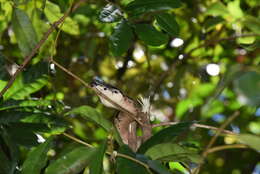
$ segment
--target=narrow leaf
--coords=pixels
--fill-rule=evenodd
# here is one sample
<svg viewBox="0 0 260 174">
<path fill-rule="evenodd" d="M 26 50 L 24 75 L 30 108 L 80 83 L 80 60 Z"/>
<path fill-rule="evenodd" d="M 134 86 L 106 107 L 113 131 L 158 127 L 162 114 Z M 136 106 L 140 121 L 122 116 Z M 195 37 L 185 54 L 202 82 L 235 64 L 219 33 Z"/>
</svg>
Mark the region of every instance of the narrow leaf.
<svg viewBox="0 0 260 174">
<path fill-rule="evenodd" d="M 157 144 L 160 144 L 165 142 L 169 142 L 175 140 L 177 136 L 178 136 L 182 133 L 189 130 L 190 126 L 191 126 L 192 122 L 187 122 L 185 123 L 180 123 L 169 127 L 162 130 L 158 132 L 145 142 L 144 142 L 138 150 L 138 153 L 144 153 L 151 147 Z"/>
<path fill-rule="evenodd" d="M 65 154 L 61 157 L 54 161 L 46 168 L 45 173 L 46 174 L 67 174 L 78 173 L 84 169 L 90 162 L 92 159 L 94 153 L 95 155 L 95 149 L 93 149 L 85 147 L 78 147 L 69 152 Z"/>
<path fill-rule="evenodd" d="M 25 12 L 17 8 L 14 8 L 12 19 L 12 25 L 14 33 L 18 43 L 18 45 L 21 51 L 22 51 L 22 55 L 25 56 L 29 54 L 36 45 L 37 43 L 37 37 L 36 33 L 28 16 Z"/>
<path fill-rule="evenodd" d="M 166 44 L 168 40 L 168 36 L 167 35 L 160 32 L 155 29 L 155 28 L 148 24 L 138 24 L 136 25 L 135 26 L 135 31 L 137 34 L 140 40 L 144 41 L 146 45 L 147 44 L 153 46 L 159 46 L 163 44 Z"/>
<path fill-rule="evenodd" d="M 40 174 L 42 168 L 46 165 L 47 161 L 47 153 L 52 146 L 52 138 L 49 138 L 46 142 L 40 145 L 31 151 L 29 153 L 24 163 L 23 162 L 22 170 L 21 174 Z"/>
<path fill-rule="evenodd" d="M 181 6 L 181 1 L 177 0 L 159 0 L 161 1 L 155 0 L 134 0 L 127 5 L 125 9 L 130 15 L 135 16 L 150 12 L 165 10 L 169 10 L 175 8 L 177 8 Z"/>
<path fill-rule="evenodd" d="M 127 22 L 127 21 L 124 20 L 117 24 L 117 25 L 115 28 L 113 33 L 110 38 L 111 44 L 112 53 L 116 56 L 119 56 L 126 52 L 132 43 L 134 37 L 133 32 L 131 28 Z"/>
<path fill-rule="evenodd" d="M 75 115 L 79 115 L 86 119 L 91 121 L 97 124 L 102 127 L 108 132 L 112 132 L 115 137 L 115 138 L 119 144 L 123 144 L 122 143 L 121 139 L 116 129 L 111 123 L 110 121 L 109 121 L 97 111 L 93 108 L 89 106 L 81 106 L 77 108 L 75 108 L 65 114 L 66 115 L 74 114 Z"/>
<path fill-rule="evenodd" d="M 178 24 L 175 19 L 175 16 L 167 13 L 160 13 L 162 14 L 158 14 L 155 16 L 156 20 L 160 27 L 161 28 L 165 31 L 172 36 L 176 36 L 175 37 L 179 34 L 179 28 Z"/>
<path fill-rule="evenodd" d="M 105 140 L 100 146 L 97 150 L 93 156 L 92 160 L 90 164 L 90 174 L 102 174 L 103 172 L 103 160 L 104 156 L 107 146 L 107 140 Z"/>
</svg>

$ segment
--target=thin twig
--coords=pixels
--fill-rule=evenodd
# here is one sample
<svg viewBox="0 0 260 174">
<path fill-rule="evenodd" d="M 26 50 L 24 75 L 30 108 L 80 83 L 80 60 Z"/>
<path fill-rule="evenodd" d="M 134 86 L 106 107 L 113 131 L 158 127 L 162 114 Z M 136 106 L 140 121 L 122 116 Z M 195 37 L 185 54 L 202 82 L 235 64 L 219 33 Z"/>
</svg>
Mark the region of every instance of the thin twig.
<svg viewBox="0 0 260 174">
<path fill-rule="evenodd" d="M 204 154 L 203 152 L 203 156 L 206 156 L 206 153 L 205 153 L 208 149 L 212 147 L 212 146 L 215 142 L 217 138 L 220 134 L 225 128 L 228 124 L 230 124 L 238 115 L 239 117 L 239 112 L 237 111 L 227 119 L 220 127 L 217 131 L 216 133 L 211 139 L 206 148 Z"/>
<path fill-rule="evenodd" d="M 82 144 L 88 147 L 93 148 L 93 146 L 92 145 L 85 142 L 81 140 L 66 133 L 63 133 L 64 136 L 68 137 L 68 138 L 73 140 L 74 141 L 80 144 Z"/>
<path fill-rule="evenodd" d="M 249 148 L 247 145 L 243 144 L 234 144 L 230 145 L 226 145 L 218 146 L 208 149 L 205 153 L 210 154 L 208 153 L 213 153 L 214 152 L 228 149 L 243 148 Z"/>
<path fill-rule="evenodd" d="M 205 159 L 207 157 L 209 149 L 210 149 L 215 142 L 217 138 L 220 134 L 225 128 L 228 124 L 230 124 L 238 115 L 239 117 L 239 111 L 236 111 L 233 115 L 228 118 L 217 130 L 216 134 L 213 136 L 205 149 L 202 154 L 202 158 Z M 198 174 L 203 164 L 202 162 L 193 172 L 194 174 Z"/>
<path fill-rule="evenodd" d="M 69 8 L 60 19 L 53 23 L 53 24 L 47 31 L 43 36 L 42 38 L 33 49 L 30 54 L 25 57 L 24 60 L 24 61 L 19 67 L 8 82 L 5 87 L 1 90 L 0 94 L 0 98 L 3 97 L 4 93 L 10 88 L 19 74 L 19 73 L 23 71 L 23 70 L 29 63 L 32 59 L 33 57 L 38 51 L 48 38 L 50 35 L 55 29 L 57 27 L 63 22 L 73 9 L 74 10 L 79 7 L 77 3 L 74 6 L 74 7 Z M 82 1 L 77 2 L 80 3 L 78 2 L 82 3 Z"/>
<path fill-rule="evenodd" d="M 153 174 L 150 169 L 149 166 L 141 161 L 138 160 L 130 156 L 120 153 L 119 153 L 116 151 L 115 151 L 112 153 L 107 151 L 105 152 L 107 155 L 111 155 L 109 156 L 116 154 L 116 157 L 121 157 L 132 161 L 141 165 L 146 168 L 147 171 L 151 174 Z M 63 135 L 72 140 L 78 143 L 88 147 L 90 148 L 94 148 L 94 146 L 92 146 L 92 145 L 85 142 L 81 140 L 66 133 L 63 133 Z"/>
<path fill-rule="evenodd" d="M 214 130 L 218 130 L 219 128 L 212 126 L 201 124 L 194 123 L 193 125 L 192 123 L 192 127 L 202 128 L 207 129 Z M 161 123 L 155 124 L 152 126 L 153 128 L 156 127 L 164 126 L 175 125 L 180 123 L 182 122 L 163 122 Z M 225 130 L 224 129 L 220 132 L 228 134 L 233 134 L 231 135 L 237 134 L 231 131 L 227 130 Z"/>
</svg>

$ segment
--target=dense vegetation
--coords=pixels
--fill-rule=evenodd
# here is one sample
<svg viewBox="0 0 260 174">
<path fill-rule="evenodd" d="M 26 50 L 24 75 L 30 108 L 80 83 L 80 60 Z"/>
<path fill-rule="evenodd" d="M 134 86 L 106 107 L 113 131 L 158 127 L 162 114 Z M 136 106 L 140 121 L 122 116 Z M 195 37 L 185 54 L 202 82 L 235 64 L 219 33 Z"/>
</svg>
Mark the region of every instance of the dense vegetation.
<svg viewBox="0 0 260 174">
<path fill-rule="evenodd" d="M 99 174 L 103 173 L 138 174 L 202 173 L 233 174 L 260 173 L 260 89 L 260 0 L 105 0 L 0 0 L 0 153 L 0 174 L 71 174 L 84 173 Z M 151 115 L 153 125 L 166 122 L 164 126 L 158 126 L 153 129 L 153 136 L 135 152 L 121 142 L 114 130 L 114 118 L 117 111 L 104 106 L 89 85 L 94 77 L 98 77 L 122 90 L 125 94 L 136 100 L 141 96 L 149 98 L 152 104 Z"/>
</svg>

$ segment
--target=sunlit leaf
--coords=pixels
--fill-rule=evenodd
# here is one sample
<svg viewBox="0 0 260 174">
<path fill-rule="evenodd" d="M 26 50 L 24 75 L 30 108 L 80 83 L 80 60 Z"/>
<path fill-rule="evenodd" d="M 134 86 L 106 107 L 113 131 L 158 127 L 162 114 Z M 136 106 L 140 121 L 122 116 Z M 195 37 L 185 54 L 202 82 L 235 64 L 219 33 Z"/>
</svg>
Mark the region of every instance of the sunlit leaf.
<svg viewBox="0 0 260 174">
<path fill-rule="evenodd" d="M 75 148 L 54 161 L 46 168 L 45 173 L 46 174 L 67 174 L 78 173 L 87 166 L 90 162 L 91 161 L 96 149 L 93 149 L 85 147 L 77 147 L 79 148 Z"/>
<path fill-rule="evenodd" d="M 122 15 L 120 11 L 116 6 L 111 4 L 107 4 L 102 10 L 99 15 L 99 19 L 103 22 L 109 23 L 111 22 L 115 22 L 120 20 L 121 17 L 122 19 Z"/>
<path fill-rule="evenodd" d="M 0 103 L 0 111 L 4 110 L 20 108 L 27 107 L 45 107 L 50 106 L 52 105 L 52 101 L 48 100 L 36 99 L 32 99 L 28 100 L 8 100 L 2 103 Z"/>
<path fill-rule="evenodd" d="M 21 174 L 40 174 L 42 168 L 44 168 L 47 162 L 47 153 L 52 146 L 52 138 L 49 138 L 48 140 L 31 151 L 29 153 L 24 163 L 23 162 L 22 170 Z"/>
<path fill-rule="evenodd" d="M 240 7 L 240 0 L 236 0 L 229 2 L 227 6 L 228 11 L 230 12 L 232 16 L 236 18 L 240 18 L 243 17 L 244 13 L 243 15 L 243 12 Z"/>
<path fill-rule="evenodd" d="M 46 4 L 44 11 L 45 14 L 48 19 L 51 23 L 55 22 L 64 15 L 61 12 L 60 7 L 57 5 L 49 1 L 47 1 Z M 62 30 L 67 33 L 74 35 L 78 35 L 80 32 L 78 24 L 74 20 L 67 16 L 63 24 L 62 25 L 61 30 Z"/>
<path fill-rule="evenodd" d="M 176 37 L 179 33 L 179 28 L 178 24 L 175 19 L 175 16 L 167 13 L 160 13 L 162 14 L 157 14 L 155 17 L 157 22 L 162 29 L 172 36 Z"/>
<path fill-rule="evenodd" d="M 224 16 L 229 15 L 229 13 L 226 7 L 222 2 L 218 1 L 210 5 L 207 9 L 206 14 L 212 15 L 215 16 L 221 16 L 226 17 Z"/>
<path fill-rule="evenodd" d="M 133 32 L 131 26 L 127 23 L 128 22 L 124 20 L 117 24 L 117 25 L 115 28 L 113 33 L 110 38 L 111 44 L 111 48 L 112 52 L 115 56 L 119 56 L 126 52 L 128 50 L 132 43 L 134 37 Z"/>
<path fill-rule="evenodd" d="M 249 134 L 241 134 L 236 136 L 240 142 L 245 144 L 249 146 L 259 152 L 260 150 L 260 137 L 255 135 Z"/>
<path fill-rule="evenodd" d="M 160 32 L 150 25 L 148 24 L 136 24 L 135 27 L 135 31 L 137 34 L 140 40 L 144 41 L 144 43 L 153 46 L 159 46 L 163 44 L 166 44 L 168 40 L 169 39 L 167 35 Z"/>
<path fill-rule="evenodd" d="M 37 36 L 31 22 L 29 18 L 25 12 L 17 8 L 14 8 L 12 19 L 12 25 L 15 36 L 17 40 L 18 44 L 19 47 L 22 52 L 23 56 L 25 56 L 29 54 L 36 45 L 37 43 Z"/>
<path fill-rule="evenodd" d="M 157 11 L 160 10 L 169 10 L 173 8 L 177 8 L 181 6 L 181 2 L 178 0 L 159 0 L 161 1 L 155 0 L 135 0 L 127 4 L 126 8 L 125 8 L 127 12 L 133 16 L 139 15 L 144 13 Z"/>
</svg>

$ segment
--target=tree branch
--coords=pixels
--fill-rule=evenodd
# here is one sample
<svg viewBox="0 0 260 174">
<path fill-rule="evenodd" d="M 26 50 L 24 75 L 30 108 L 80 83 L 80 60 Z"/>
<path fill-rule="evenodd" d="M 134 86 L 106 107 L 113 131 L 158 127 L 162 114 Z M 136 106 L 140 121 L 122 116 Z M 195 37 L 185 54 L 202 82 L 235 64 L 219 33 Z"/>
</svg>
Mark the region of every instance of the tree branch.
<svg viewBox="0 0 260 174">
<path fill-rule="evenodd" d="M 230 144 L 232 145 L 227 145 L 217 146 L 209 149 L 204 153 L 208 153 L 207 154 L 219 151 L 228 149 L 241 148 L 249 148 L 247 145 L 243 144 Z"/>
<path fill-rule="evenodd" d="M 25 57 L 24 61 L 19 67 L 8 82 L 5 87 L 1 90 L 0 94 L 0 98 L 2 98 L 4 94 L 12 85 L 19 74 L 19 73 L 23 71 L 23 70 L 29 63 L 32 59 L 33 57 L 38 51 L 48 38 L 50 35 L 55 29 L 57 27 L 63 22 L 70 13 L 71 12 L 75 10 L 79 7 L 79 3 L 81 3 L 84 1 L 82 0 L 80 1 L 78 1 L 74 6 L 69 8 L 60 19 L 53 23 L 53 24 L 47 31 L 43 36 L 42 38 L 33 49 L 30 54 Z"/>
<path fill-rule="evenodd" d="M 201 124 L 194 123 L 193 125 L 192 123 L 192 127 L 201 128 L 213 130 L 219 130 L 219 128 L 212 126 Z M 156 127 L 164 126 L 175 125 L 181 122 L 163 122 L 161 123 L 155 124 L 152 126 L 153 128 Z M 233 134 L 231 135 L 237 134 L 233 132 L 228 130 L 223 129 L 221 132 L 228 134 Z"/>
</svg>

